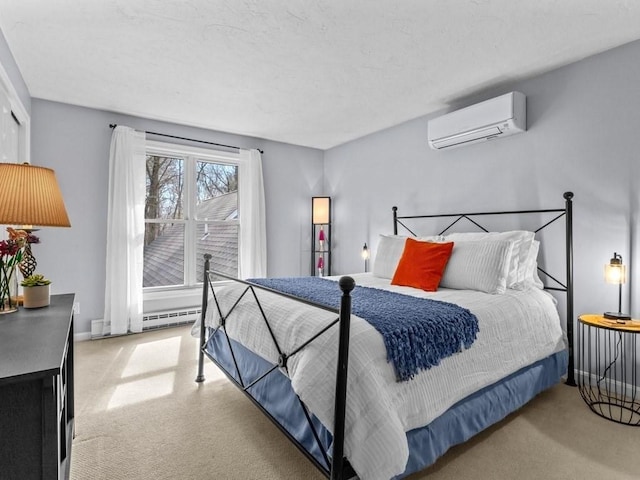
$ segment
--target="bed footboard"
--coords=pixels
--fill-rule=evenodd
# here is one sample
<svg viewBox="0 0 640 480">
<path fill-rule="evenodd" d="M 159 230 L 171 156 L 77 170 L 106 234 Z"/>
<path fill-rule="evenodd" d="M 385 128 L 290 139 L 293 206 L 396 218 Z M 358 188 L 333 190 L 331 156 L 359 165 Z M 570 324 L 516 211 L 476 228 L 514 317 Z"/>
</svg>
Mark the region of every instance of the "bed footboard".
<svg viewBox="0 0 640 480">
<path fill-rule="evenodd" d="M 347 394 L 347 383 L 351 306 L 351 293 L 356 285 L 354 279 L 347 276 L 341 278 L 338 283 L 342 293 L 339 311 L 255 284 L 230 277 L 215 271 L 215 275 L 248 285 L 246 291 L 251 291 L 268 327 L 268 321 L 253 289 L 257 288 L 273 292 L 278 294 L 315 307 L 338 313 L 338 317 L 319 332 L 293 351 L 287 354 L 281 352 L 279 362 L 259 378 L 246 386 L 241 377 L 239 382 L 231 375 L 223 369 L 228 378 L 246 394 L 326 476 L 332 480 L 346 480 L 355 477 L 355 472 L 344 455 L 344 440 Z M 290 434 L 252 397 L 248 390 L 272 371 L 280 367 L 286 369 L 287 359 L 298 352 L 316 338 L 335 325 L 337 322 L 339 330 L 337 371 L 336 376 L 334 421 L 333 430 L 332 455 L 324 454 L 324 464 L 319 462 Z M 205 324 L 210 292 L 212 292 L 210 264 L 211 254 L 205 254 L 204 276 L 202 298 L 202 310 L 200 320 L 200 344 L 198 362 L 198 371 L 195 382 L 204 382 L 204 358 L 205 354 L 222 368 L 206 350 L 208 341 Z M 311 421 L 310 414 L 300 399 L 309 424 L 319 446 L 322 445 Z M 214 291 L 213 298 L 223 323 L 235 306 L 223 316 Z M 280 350 L 276 341 L 276 347 Z"/>
</svg>

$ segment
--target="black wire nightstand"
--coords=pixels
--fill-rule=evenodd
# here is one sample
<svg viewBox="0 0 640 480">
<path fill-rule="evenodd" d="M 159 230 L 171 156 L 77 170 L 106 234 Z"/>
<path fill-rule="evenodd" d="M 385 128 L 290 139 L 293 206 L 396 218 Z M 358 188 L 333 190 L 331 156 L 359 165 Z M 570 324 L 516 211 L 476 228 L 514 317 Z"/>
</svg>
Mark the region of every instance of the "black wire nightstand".
<svg viewBox="0 0 640 480">
<path fill-rule="evenodd" d="M 640 427 L 640 370 L 638 350 L 638 340 L 640 332 L 640 320 L 618 321 L 606 318 L 602 315 L 579 315 L 578 322 L 578 353 L 577 357 L 578 385 L 581 396 L 593 412 L 615 422 Z"/>
</svg>

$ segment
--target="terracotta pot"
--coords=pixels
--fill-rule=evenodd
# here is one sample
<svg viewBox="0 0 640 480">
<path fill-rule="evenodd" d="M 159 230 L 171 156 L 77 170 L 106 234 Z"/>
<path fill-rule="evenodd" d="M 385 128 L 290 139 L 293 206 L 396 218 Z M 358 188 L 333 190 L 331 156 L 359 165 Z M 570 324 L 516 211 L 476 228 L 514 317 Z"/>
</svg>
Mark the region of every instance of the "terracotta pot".
<svg viewBox="0 0 640 480">
<path fill-rule="evenodd" d="M 23 308 L 37 308 L 47 306 L 50 304 L 50 292 L 49 285 L 42 285 L 44 286 L 23 287 Z"/>
</svg>

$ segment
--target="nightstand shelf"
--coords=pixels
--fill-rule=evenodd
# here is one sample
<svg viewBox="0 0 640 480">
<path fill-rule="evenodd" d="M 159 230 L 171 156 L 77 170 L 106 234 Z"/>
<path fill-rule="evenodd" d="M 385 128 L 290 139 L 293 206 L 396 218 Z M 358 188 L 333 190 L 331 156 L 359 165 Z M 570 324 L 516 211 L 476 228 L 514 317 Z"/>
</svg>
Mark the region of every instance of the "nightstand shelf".
<svg viewBox="0 0 640 480">
<path fill-rule="evenodd" d="M 593 412 L 611 421 L 640 427 L 640 373 L 638 349 L 638 340 L 640 332 L 640 320 L 633 319 L 622 322 L 608 319 L 601 315 L 590 314 L 578 316 L 578 352 L 577 356 L 578 386 L 581 396 Z"/>
</svg>

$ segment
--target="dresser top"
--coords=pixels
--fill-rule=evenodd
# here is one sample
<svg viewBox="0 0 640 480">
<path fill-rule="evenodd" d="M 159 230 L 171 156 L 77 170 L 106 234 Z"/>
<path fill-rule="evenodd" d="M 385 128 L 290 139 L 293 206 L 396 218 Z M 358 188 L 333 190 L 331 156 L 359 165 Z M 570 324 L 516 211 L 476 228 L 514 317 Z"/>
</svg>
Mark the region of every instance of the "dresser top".
<svg viewBox="0 0 640 480">
<path fill-rule="evenodd" d="M 0 315 L 0 384 L 7 380 L 16 381 L 20 375 L 26 378 L 50 375 L 61 367 L 67 343 L 71 322 L 74 298 L 74 294 L 52 295 L 49 307 L 30 309 L 20 308 L 18 312 Z"/>
</svg>

